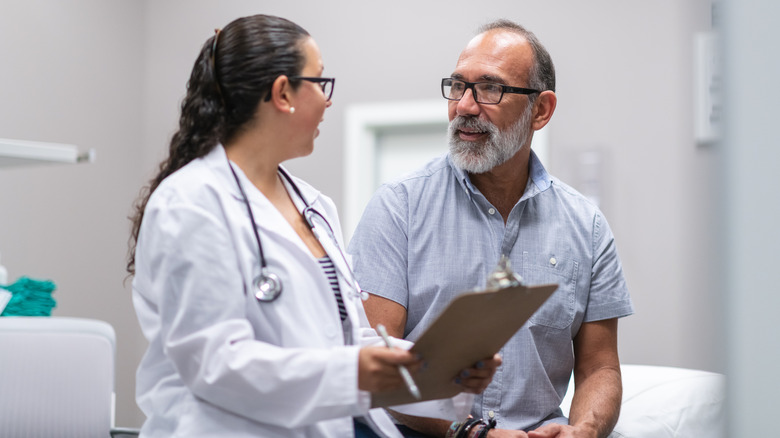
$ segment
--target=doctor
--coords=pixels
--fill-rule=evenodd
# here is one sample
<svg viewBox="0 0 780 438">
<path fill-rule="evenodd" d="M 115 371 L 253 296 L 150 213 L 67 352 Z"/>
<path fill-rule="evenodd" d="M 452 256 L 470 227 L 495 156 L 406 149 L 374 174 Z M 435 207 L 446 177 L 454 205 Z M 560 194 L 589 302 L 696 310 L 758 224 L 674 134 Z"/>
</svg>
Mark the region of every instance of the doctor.
<svg viewBox="0 0 780 438">
<path fill-rule="evenodd" d="M 383 409 L 370 409 L 372 393 L 403 386 L 398 366 L 419 367 L 420 361 L 405 350 L 374 346 L 379 339 L 368 324 L 361 302 L 361 293 L 343 252 L 340 224 L 332 201 L 279 165 L 286 160 L 310 154 L 333 89 L 334 79 L 322 77 L 323 63 L 317 44 L 303 28 L 282 18 L 259 15 L 234 20 L 205 43 L 195 63 L 181 108 L 180 127 L 171 140 L 169 155 L 137 203 L 127 270 L 133 275 L 133 302 L 149 346 L 137 372 L 137 402 L 147 417 L 140 434 L 144 437 L 306 437 L 401 436 Z M 465 392 L 479 392 L 487 386 L 501 358 L 490 358 L 461 381 Z"/>
</svg>

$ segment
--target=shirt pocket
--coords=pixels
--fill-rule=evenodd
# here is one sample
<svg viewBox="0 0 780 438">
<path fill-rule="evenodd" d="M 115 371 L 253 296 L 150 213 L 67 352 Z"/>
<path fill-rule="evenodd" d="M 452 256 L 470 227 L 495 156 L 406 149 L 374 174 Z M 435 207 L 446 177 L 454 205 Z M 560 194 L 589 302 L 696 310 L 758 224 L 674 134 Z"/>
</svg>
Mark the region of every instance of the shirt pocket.
<svg viewBox="0 0 780 438">
<path fill-rule="evenodd" d="M 576 281 L 578 269 L 578 262 L 564 255 L 552 254 L 534 254 L 523 252 L 523 266 L 521 275 L 524 283 L 528 285 L 537 285 L 554 283 L 558 284 L 558 288 L 532 316 L 529 321 L 533 324 L 558 329 L 568 328 L 574 320 L 575 314 Z"/>
</svg>

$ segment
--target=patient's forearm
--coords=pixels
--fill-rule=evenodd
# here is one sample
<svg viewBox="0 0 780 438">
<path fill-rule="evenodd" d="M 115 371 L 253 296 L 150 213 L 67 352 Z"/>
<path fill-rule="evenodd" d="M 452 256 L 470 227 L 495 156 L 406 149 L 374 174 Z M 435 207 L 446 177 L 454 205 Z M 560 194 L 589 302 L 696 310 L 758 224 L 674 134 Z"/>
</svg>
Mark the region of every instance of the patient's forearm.
<svg viewBox="0 0 780 438">
<path fill-rule="evenodd" d="M 610 367 L 597 370 L 581 382 L 577 384 L 570 413 L 570 425 L 577 427 L 583 427 L 594 431 L 598 437 L 605 437 L 609 435 L 618 420 L 622 395 L 621 375 L 619 370 Z"/>
</svg>

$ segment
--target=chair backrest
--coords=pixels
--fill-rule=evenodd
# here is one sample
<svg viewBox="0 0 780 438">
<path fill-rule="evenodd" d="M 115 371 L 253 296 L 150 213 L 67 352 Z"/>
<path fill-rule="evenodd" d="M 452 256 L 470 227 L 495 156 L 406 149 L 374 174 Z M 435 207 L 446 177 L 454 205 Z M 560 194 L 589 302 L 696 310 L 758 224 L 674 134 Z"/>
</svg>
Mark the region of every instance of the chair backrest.
<svg viewBox="0 0 780 438">
<path fill-rule="evenodd" d="M 0 317 L 0 437 L 108 438 L 113 422 L 113 410 L 115 335 L 113 328 L 106 322 L 88 319 L 57 317 Z"/>
</svg>

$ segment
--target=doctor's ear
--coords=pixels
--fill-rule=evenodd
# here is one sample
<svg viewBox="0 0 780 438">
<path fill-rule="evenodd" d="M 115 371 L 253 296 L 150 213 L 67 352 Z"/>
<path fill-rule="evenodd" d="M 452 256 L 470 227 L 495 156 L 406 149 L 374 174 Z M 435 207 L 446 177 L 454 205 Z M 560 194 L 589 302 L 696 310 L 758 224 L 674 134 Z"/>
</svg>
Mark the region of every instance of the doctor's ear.
<svg viewBox="0 0 780 438">
<path fill-rule="evenodd" d="M 270 100 L 272 104 L 279 112 L 292 114 L 295 110 L 292 103 L 292 93 L 293 91 L 292 86 L 288 77 L 284 75 L 280 75 L 272 84 L 270 92 Z"/>
</svg>

